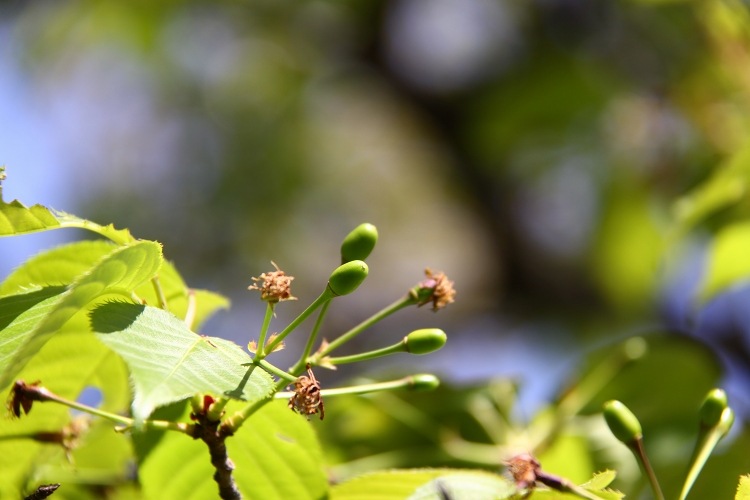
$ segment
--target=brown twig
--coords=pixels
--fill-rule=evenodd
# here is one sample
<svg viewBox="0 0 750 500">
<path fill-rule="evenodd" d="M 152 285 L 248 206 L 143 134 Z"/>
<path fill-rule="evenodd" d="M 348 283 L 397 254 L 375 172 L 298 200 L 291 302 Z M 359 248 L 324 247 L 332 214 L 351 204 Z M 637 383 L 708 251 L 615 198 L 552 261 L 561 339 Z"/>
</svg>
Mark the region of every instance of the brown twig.
<svg viewBox="0 0 750 500">
<path fill-rule="evenodd" d="M 195 439 L 199 439 L 205 442 L 209 449 L 211 462 L 215 469 L 213 477 L 219 487 L 219 497 L 224 500 L 241 500 L 242 496 L 233 479 L 232 472 L 235 467 L 228 455 L 225 440 L 231 433 L 224 427 L 220 425 L 220 420 L 212 421 L 207 418 L 208 409 L 213 401 L 209 395 L 210 400 L 204 400 L 204 408 L 202 412 L 191 414 L 191 418 L 196 421 L 192 434 Z"/>
<path fill-rule="evenodd" d="M 52 495 L 61 485 L 58 482 L 57 484 L 43 485 L 39 486 L 33 493 L 25 498 L 25 500 L 40 500 L 45 499 Z"/>
</svg>

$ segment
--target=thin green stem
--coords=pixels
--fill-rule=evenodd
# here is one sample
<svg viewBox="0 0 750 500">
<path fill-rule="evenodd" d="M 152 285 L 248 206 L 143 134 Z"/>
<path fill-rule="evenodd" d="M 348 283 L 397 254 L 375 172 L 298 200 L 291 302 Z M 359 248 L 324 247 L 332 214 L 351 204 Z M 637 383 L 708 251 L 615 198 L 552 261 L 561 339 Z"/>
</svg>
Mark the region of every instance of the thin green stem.
<svg viewBox="0 0 750 500">
<path fill-rule="evenodd" d="M 243 424 L 249 418 L 266 404 L 274 399 L 273 395 L 268 397 L 261 399 L 249 404 L 236 412 L 233 416 L 225 420 L 221 427 L 221 434 L 226 435 L 234 434 Z"/>
<path fill-rule="evenodd" d="M 196 315 L 197 306 L 195 292 L 193 289 L 188 289 L 187 308 L 184 321 L 188 328 L 192 330 L 193 325 Z"/>
<path fill-rule="evenodd" d="M 206 419 L 210 422 L 215 422 L 220 419 L 224 409 L 230 400 L 230 398 L 222 397 L 217 397 L 214 401 L 210 406 L 206 414 Z M 254 365 L 252 368 L 254 369 Z"/>
<path fill-rule="evenodd" d="M 721 418 L 718 424 L 712 428 L 708 428 L 701 426 L 698 439 L 691 460 L 691 464 L 680 495 L 679 500 L 685 500 L 708 459 L 718 443 L 730 430 L 734 420 L 734 416 L 731 408 L 726 408 L 722 414 Z"/>
<path fill-rule="evenodd" d="M 259 366 L 265 370 L 269 373 L 289 382 L 295 382 L 297 379 L 297 377 L 291 374 L 284 371 L 268 362 L 264 360 L 258 360 L 255 364 Z"/>
<path fill-rule="evenodd" d="M 375 350 L 348 356 L 326 358 L 326 362 L 335 365 L 364 361 L 400 352 L 407 352 L 406 347 L 406 343 L 403 341 L 391 346 Z"/>
<path fill-rule="evenodd" d="M 649 481 L 656 500 L 665 500 L 662 491 L 644 448 L 642 436 L 629 445 L 629 446 L 636 456 L 640 463 Z"/>
<path fill-rule="evenodd" d="M 334 389 L 324 389 L 320 391 L 321 396 L 334 396 L 352 394 L 361 394 L 412 387 L 414 383 L 414 378 L 410 376 L 397 380 L 379 383 L 367 384 L 356 386 L 346 387 Z M 275 399 L 288 399 L 295 393 L 291 392 L 277 392 L 274 396 Z"/>
<path fill-rule="evenodd" d="M 74 409 L 110 420 L 124 425 L 126 427 L 115 429 L 119 431 L 127 430 L 133 427 L 135 423 L 134 419 L 108 412 L 60 397 L 41 387 L 39 391 L 42 401 L 50 401 L 67 406 Z M 180 423 L 165 421 L 154 421 L 146 420 L 143 425 L 149 428 L 165 430 L 173 430 L 185 433 L 189 433 L 190 425 L 185 423 Z"/>
<path fill-rule="evenodd" d="M 278 344 L 282 342 L 285 337 L 295 329 L 316 310 L 335 296 L 331 289 L 327 285 L 325 291 L 293 321 L 281 332 L 278 335 L 273 341 L 269 343 L 266 350 L 268 353 L 273 352 L 273 350 Z M 256 354 L 256 359 L 261 359 L 266 355 L 258 356 Z"/>
<path fill-rule="evenodd" d="M 309 357 L 320 328 L 330 305 L 332 300 L 327 300 L 323 305 L 316 320 L 316 322 L 311 333 L 301 356 L 297 362 L 288 372 L 299 375 L 306 367 L 308 357 Z"/>
<path fill-rule="evenodd" d="M 263 322 L 260 333 L 259 338 L 256 355 L 261 360 L 264 356 L 264 347 L 268 330 L 272 316 L 273 316 L 274 306 L 272 302 L 268 302 Z"/>
<path fill-rule="evenodd" d="M 410 294 L 406 294 L 405 296 L 373 315 L 328 344 L 328 347 L 314 357 L 321 358 L 327 355 L 338 347 L 347 342 L 366 329 L 401 309 L 408 306 L 417 304 L 417 298 Z"/>
<path fill-rule="evenodd" d="M 159 307 L 164 310 L 168 312 L 169 310 L 167 301 L 162 287 L 160 281 L 158 273 L 151 279 L 157 298 L 159 302 Z"/>
</svg>

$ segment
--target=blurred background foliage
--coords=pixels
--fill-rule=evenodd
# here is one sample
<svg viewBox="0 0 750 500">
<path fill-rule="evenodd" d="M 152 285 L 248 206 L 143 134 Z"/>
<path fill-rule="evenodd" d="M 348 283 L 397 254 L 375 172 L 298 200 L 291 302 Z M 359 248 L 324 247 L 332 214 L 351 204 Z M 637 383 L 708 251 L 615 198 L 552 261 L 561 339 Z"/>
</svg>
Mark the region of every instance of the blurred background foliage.
<svg viewBox="0 0 750 500">
<path fill-rule="evenodd" d="M 326 405 L 330 420 L 319 425 L 335 475 L 393 466 L 476 464 L 448 452 L 441 444 L 449 431 L 476 442 L 493 442 L 472 413 L 472 401 L 499 386 L 520 398 L 519 420 L 528 419 L 589 364 L 585 355 L 633 334 L 658 334 L 651 367 L 606 391 L 631 405 L 654 435 L 657 471 L 679 477 L 694 412 L 707 388 L 721 381 L 741 416 L 750 411 L 750 289 L 737 286 L 702 305 L 696 301 L 712 234 L 750 212 L 744 180 L 717 181 L 719 191 L 736 202 L 706 216 L 690 218 L 690 201 L 675 206 L 677 198 L 704 182 L 722 167 L 747 172 L 750 162 L 742 154 L 750 126 L 750 13 L 739 0 L 628 0 L 597 2 L 573 0 L 148 1 L 0 2 L 0 109 L 3 115 L 0 143 L 8 168 L 5 198 L 49 204 L 96 221 L 127 227 L 138 237 L 158 240 L 190 284 L 222 291 L 233 299 L 233 310 L 212 320 L 206 329 L 244 344 L 256 334 L 264 309 L 245 288 L 274 261 L 295 279 L 293 292 L 302 300 L 279 307 L 279 324 L 289 320 L 316 296 L 337 261 L 341 237 L 363 220 L 377 225 L 381 235 L 363 290 L 332 308 L 324 326 L 331 337 L 396 298 L 421 279 L 424 266 L 444 270 L 457 287 L 458 301 L 435 318 L 427 310 L 409 311 L 383 322 L 351 346 L 352 351 L 388 345 L 427 320 L 449 332 L 449 344 L 438 355 L 404 366 L 400 357 L 370 371 L 434 370 L 454 386 L 406 402 L 391 394 Z M 19 255 L 10 240 L 0 242 L 0 265 L 4 275 L 30 252 L 71 235 L 34 237 Z M 743 430 L 716 473 L 728 477 L 750 470 L 750 461 L 736 450 L 750 439 Z M 568 471 L 578 481 L 608 463 L 635 484 L 634 464 L 592 454 L 584 471 Z M 330 385 L 364 369 L 343 369 L 318 376 Z M 564 472 L 570 451 L 541 457 Z M 596 445 L 574 440 L 584 458 Z M 726 491 L 733 491 L 736 480 L 722 480 Z"/>
</svg>

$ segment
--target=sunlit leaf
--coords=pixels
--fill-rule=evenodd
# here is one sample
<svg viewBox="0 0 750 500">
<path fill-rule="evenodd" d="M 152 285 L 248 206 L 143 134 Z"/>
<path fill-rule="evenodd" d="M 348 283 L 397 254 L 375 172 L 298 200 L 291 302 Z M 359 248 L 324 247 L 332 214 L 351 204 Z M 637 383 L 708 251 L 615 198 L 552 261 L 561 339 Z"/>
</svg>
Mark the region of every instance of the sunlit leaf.
<svg viewBox="0 0 750 500">
<path fill-rule="evenodd" d="M 713 296 L 739 282 L 750 279 L 750 227 L 750 221 L 731 225 L 724 228 L 715 236 L 709 252 L 707 270 L 699 292 L 699 298 L 703 301 L 709 300 Z"/>
<path fill-rule="evenodd" d="M 112 302 L 97 307 L 90 314 L 92 328 L 103 343 L 119 354 L 129 366 L 135 390 L 133 409 L 135 416 L 141 419 L 145 418 L 158 406 L 179 400 L 200 392 L 222 395 L 253 402 L 270 394 L 274 386 L 272 379 L 265 371 L 255 370 L 250 375 L 248 367 L 243 365 L 251 362 L 249 355 L 234 343 L 223 339 L 203 337 L 191 332 L 182 320 L 167 312 L 157 308 L 121 302 Z"/>
<path fill-rule="evenodd" d="M 501 500 L 513 496 L 517 491 L 515 485 L 508 480 L 498 475 L 477 471 L 471 472 L 458 472 L 443 476 L 433 480 L 428 483 L 418 487 L 406 500 L 443 500 L 447 492 L 449 498 L 479 500 Z"/>
<path fill-rule="evenodd" d="M 93 268 L 77 278 L 59 298 L 51 309 L 35 323 L 28 323 L 29 328 L 14 331 L 13 340 L 6 337 L 5 341 L 18 342 L 17 347 L 11 352 L 4 352 L 5 365 L 0 380 L 0 387 L 6 387 L 21 369 L 62 326 L 79 311 L 86 307 L 92 300 L 105 295 L 119 293 L 129 295 L 135 288 L 152 277 L 162 264 L 161 247 L 157 242 L 142 241 L 130 245 L 118 248 L 98 262 Z"/>
<path fill-rule="evenodd" d="M 737 493 L 734 500 L 750 500 L 750 476 L 747 475 L 740 477 L 740 481 L 737 489 Z"/>
<path fill-rule="evenodd" d="M 288 409 L 285 403 L 276 401 L 266 405 L 252 416 L 235 434 L 226 440 L 228 454 L 235 465 L 233 476 L 244 498 L 248 500 L 323 500 L 327 497 L 328 483 L 322 468 L 322 453 L 311 424 Z M 218 497 L 218 487 L 212 477 L 214 472 L 205 444 L 180 434 L 168 432 L 140 466 L 139 477 L 146 498 L 155 500 L 171 498 L 187 500 L 214 498 Z M 240 408 L 238 403 L 230 403 L 226 409 L 230 413 Z"/>
<path fill-rule="evenodd" d="M 130 396 L 127 368 L 117 355 L 100 343 L 88 330 L 88 319 L 83 312 L 68 321 L 61 331 L 50 339 L 17 376 L 31 383 L 38 380 L 51 391 L 65 398 L 75 400 L 85 387 L 92 386 L 102 391 L 103 399 L 100 408 L 113 412 L 121 412 L 129 406 Z M 51 403 L 34 403 L 29 414 L 17 419 L 0 418 L 0 468 L 2 479 L 0 483 L 0 498 L 19 498 L 27 478 L 33 477 L 37 467 L 52 463 L 59 464 L 65 460 L 60 445 L 39 443 L 30 439 L 9 439 L 13 436 L 21 436 L 42 431 L 57 432 L 70 422 L 70 413 L 67 407 Z M 9 387 L 0 393 L 0 400 L 5 401 L 8 396 Z"/>
<path fill-rule="evenodd" d="M 457 469 L 406 469 L 402 470 L 392 470 L 367 474 L 335 486 L 331 491 L 331 500 L 402 500 L 406 498 L 410 500 L 442 500 L 440 493 L 441 489 L 456 499 L 501 500 L 512 496 L 516 491 L 515 486 L 508 480 L 500 476 L 482 471 L 469 471 Z"/>
<path fill-rule="evenodd" d="M 11 273 L 0 285 L 0 296 L 15 294 L 38 287 L 69 285 L 79 276 L 90 269 L 97 262 L 106 255 L 115 250 L 117 246 L 107 240 L 95 240 L 71 243 L 47 250 L 29 259 Z"/>
</svg>

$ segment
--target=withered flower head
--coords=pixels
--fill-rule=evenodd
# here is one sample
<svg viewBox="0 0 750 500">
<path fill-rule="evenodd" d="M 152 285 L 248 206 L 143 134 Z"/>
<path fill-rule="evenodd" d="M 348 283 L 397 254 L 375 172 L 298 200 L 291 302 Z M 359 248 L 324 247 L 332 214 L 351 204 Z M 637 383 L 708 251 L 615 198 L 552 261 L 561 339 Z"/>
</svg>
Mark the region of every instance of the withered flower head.
<svg viewBox="0 0 750 500">
<path fill-rule="evenodd" d="M 249 290 L 261 290 L 261 299 L 268 302 L 275 303 L 286 300 L 297 300 L 291 294 L 290 285 L 294 277 L 288 276 L 272 261 L 273 266 L 277 269 L 275 271 L 261 274 L 258 278 L 252 278 L 256 283 L 248 287 Z"/>
<path fill-rule="evenodd" d="M 17 380 L 12 387 L 6 402 L 6 407 L 11 418 L 12 417 L 20 418 L 22 409 L 28 415 L 34 401 L 39 401 L 38 392 L 35 387 L 41 384 L 40 380 L 30 384 L 26 384 L 24 380 Z"/>
<path fill-rule="evenodd" d="M 431 302 L 433 311 L 437 311 L 452 302 L 453 304 L 456 292 L 453 286 L 453 281 L 448 280 L 446 276 L 443 272 L 433 272 L 429 267 L 425 271 L 427 279 L 419 283 L 414 292 L 419 300 L 418 307 Z"/>
<path fill-rule="evenodd" d="M 526 489 L 534 486 L 537 480 L 537 476 L 541 469 L 540 463 L 531 455 L 527 453 L 523 453 L 513 457 L 505 463 L 519 490 Z"/>
<path fill-rule="evenodd" d="M 307 368 L 308 376 L 302 376 L 298 377 L 294 384 L 294 393 L 288 403 L 288 407 L 299 414 L 307 416 L 308 421 L 310 415 L 316 414 L 320 411 L 320 419 L 323 420 L 324 416 L 324 407 L 322 398 L 320 384 L 316 379 L 312 371 L 309 362 Z"/>
</svg>

